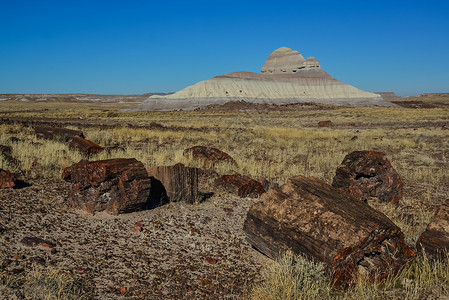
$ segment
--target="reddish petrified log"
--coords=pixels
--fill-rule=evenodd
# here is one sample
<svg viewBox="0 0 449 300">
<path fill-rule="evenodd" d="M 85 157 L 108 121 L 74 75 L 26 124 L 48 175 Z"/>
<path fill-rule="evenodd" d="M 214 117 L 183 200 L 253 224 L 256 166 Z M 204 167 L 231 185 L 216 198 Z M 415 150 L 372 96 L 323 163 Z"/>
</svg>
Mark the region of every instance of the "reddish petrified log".
<svg viewBox="0 0 449 300">
<path fill-rule="evenodd" d="M 333 123 L 329 120 L 325 120 L 327 121 L 319 121 L 318 123 L 318 127 L 332 127 L 333 125 Z"/>
<path fill-rule="evenodd" d="M 365 203 L 354 199 L 345 193 L 316 178 L 307 178 L 299 176 L 289 179 L 279 190 L 273 189 L 261 196 L 262 200 L 251 207 L 244 224 L 244 231 L 249 242 L 261 252 L 272 258 L 277 258 L 280 254 L 289 250 L 296 254 L 302 254 L 317 261 L 324 262 L 328 267 L 334 284 L 338 286 L 345 286 L 354 284 L 359 274 L 367 275 L 372 281 L 380 281 L 400 273 L 404 266 L 414 258 L 415 254 L 404 242 L 404 236 L 400 229 L 383 214 L 375 210 Z"/>
<path fill-rule="evenodd" d="M 179 163 L 173 166 L 158 166 L 147 169 L 148 175 L 153 177 L 159 181 L 162 185 L 161 189 L 165 189 L 165 194 L 161 193 L 162 198 L 166 195 L 168 201 L 172 202 L 183 201 L 190 203 L 195 203 L 198 199 L 199 196 L 198 191 L 198 169 L 196 168 L 186 167 Z"/>
<path fill-rule="evenodd" d="M 346 156 L 341 164 L 337 169 L 332 185 L 337 188 L 343 189 L 351 194 L 356 199 L 364 201 L 371 197 L 375 197 L 383 202 L 387 202 L 391 201 L 397 204 L 402 197 L 403 193 L 403 183 L 400 177 L 389 161 L 382 152 L 372 151 L 354 151 Z"/>
<path fill-rule="evenodd" d="M 104 148 L 96 144 L 91 141 L 78 136 L 72 138 L 68 144 L 69 148 L 71 149 L 75 149 L 89 156 L 90 155 L 97 153 L 104 150 Z"/>
<path fill-rule="evenodd" d="M 205 165 L 211 167 L 218 163 L 223 162 L 233 163 L 231 164 L 237 165 L 236 161 L 228 154 L 216 148 L 204 146 L 195 146 L 184 150 L 183 155 L 191 155 L 195 159 L 201 161 Z"/>
<path fill-rule="evenodd" d="M 265 193 L 265 189 L 263 187 L 261 183 L 247 176 L 244 176 L 240 174 L 234 174 L 230 175 L 224 175 L 218 178 L 214 183 L 217 188 L 222 186 L 229 192 L 237 195 L 241 197 L 258 197 L 262 194 Z"/>
<path fill-rule="evenodd" d="M 62 176 L 63 179 L 72 183 L 71 202 L 77 206 L 89 212 L 105 211 L 112 214 L 116 214 L 137 211 L 146 208 L 151 186 L 151 181 L 143 164 L 135 159 L 118 158 L 114 159 L 90 162 L 85 160 L 64 169 Z"/>
<path fill-rule="evenodd" d="M 13 188 L 15 185 L 15 179 L 16 181 L 14 174 L 6 170 L 0 169 L 0 189 L 9 188 Z"/>
<path fill-rule="evenodd" d="M 73 138 L 77 136 L 84 138 L 84 136 L 82 132 L 81 131 L 64 128 L 47 126 L 35 126 L 34 128 L 36 136 L 39 138 L 52 139 L 61 140 L 65 142 L 67 142 Z"/>
<path fill-rule="evenodd" d="M 445 204 L 441 205 L 431 220 L 426 229 L 420 236 L 417 242 L 416 246 L 419 251 L 425 250 L 425 251 L 429 258 L 434 259 L 444 257 L 446 253 L 449 253 L 449 200 L 447 200 Z"/>
</svg>

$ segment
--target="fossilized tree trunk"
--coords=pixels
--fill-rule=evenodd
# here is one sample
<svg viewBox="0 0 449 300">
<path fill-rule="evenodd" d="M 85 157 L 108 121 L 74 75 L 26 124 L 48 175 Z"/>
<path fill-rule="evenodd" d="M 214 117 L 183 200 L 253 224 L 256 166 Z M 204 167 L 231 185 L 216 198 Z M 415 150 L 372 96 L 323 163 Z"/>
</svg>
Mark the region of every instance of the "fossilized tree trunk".
<svg viewBox="0 0 449 300">
<path fill-rule="evenodd" d="M 118 158 L 114 159 L 90 162 L 85 160 L 64 169 L 62 176 L 63 179 L 73 184 L 72 187 L 71 202 L 77 206 L 89 212 L 106 211 L 112 214 L 116 214 L 137 211 L 146 208 L 150 193 L 151 181 L 143 164 L 135 159 Z"/>
<path fill-rule="evenodd" d="M 184 201 L 190 203 L 194 203 L 198 198 L 198 169 L 187 167 L 181 164 L 177 164 L 173 166 L 159 166 L 148 168 L 148 175 L 153 177 L 162 183 L 164 189 L 165 189 L 167 197 L 170 202 Z"/>
<path fill-rule="evenodd" d="M 63 142 L 67 142 L 73 138 L 77 136 L 84 138 L 84 136 L 82 132 L 81 131 L 64 128 L 47 126 L 35 126 L 34 128 L 36 136 L 40 138 L 53 139 L 59 139 L 65 141 Z"/>
<path fill-rule="evenodd" d="M 273 189 L 261 196 L 262 200 L 251 207 L 244 225 L 244 230 L 250 243 L 260 251 L 273 259 L 288 250 L 297 254 L 301 254 L 327 264 L 334 284 L 340 286 L 351 285 L 359 273 L 363 273 L 373 280 L 382 280 L 391 275 L 398 274 L 402 269 L 416 254 L 405 244 L 403 234 L 398 227 L 383 214 L 375 210 L 365 203 L 354 199 L 345 193 L 316 178 L 307 178 L 300 176 L 289 179 L 279 190 Z"/>
</svg>

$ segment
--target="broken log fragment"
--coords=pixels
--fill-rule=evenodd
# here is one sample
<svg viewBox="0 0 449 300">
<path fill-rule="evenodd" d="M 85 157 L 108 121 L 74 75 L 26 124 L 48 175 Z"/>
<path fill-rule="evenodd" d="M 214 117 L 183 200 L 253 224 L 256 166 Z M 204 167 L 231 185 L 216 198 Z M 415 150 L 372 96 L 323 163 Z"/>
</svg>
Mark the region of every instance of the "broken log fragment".
<svg viewBox="0 0 449 300">
<path fill-rule="evenodd" d="M 184 201 L 191 204 L 196 202 L 199 196 L 198 191 L 198 169 L 196 168 L 186 167 L 182 164 L 179 163 L 173 166 L 159 166 L 148 168 L 148 175 L 153 177 L 159 181 L 162 185 L 161 190 L 165 188 L 165 194 L 161 193 L 161 197 L 167 197 L 168 201 L 173 202 Z"/>
<path fill-rule="evenodd" d="M 440 206 L 428 225 L 427 224 L 426 230 L 422 233 L 418 239 L 416 246 L 419 252 L 425 250 L 426 254 L 430 259 L 434 259 L 443 258 L 449 251 L 449 200 L 447 200 L 446 203 Z"/>
<path fill-rule="evenodd" d="M 343 161 L 337 169 L 332 185 L 337 188 L 347 191 L 355 198 L 362 201 L 366 201 L 371 197 L 375 197 L 382 202 L 392 202 L 397 204 L 402 197 L 403 193 L 403 183 L 399 175 L 386 157 L 385 153 L 374 151 L 355 151 L 345 156 Z"/>
<path fill-rule="evenodd" d="M 327 265 L 334 285 L 344 287 L 355 283 L 359 275 L 363 274 L 373 281 L 380 281 L 400 273 L 406 264 L 414 258 L 415 254 L 404 242 L 404 236 L 400 229 L 383 214 L 375 210 L 365 203 L 354 199 L 345 193 L 316 178 L 307 178 L 300 176 L 289 179 L 279 190 L 273 189 L 263 195 L 262 200 L 251 207 L 244 224 L 244 231 L 250 244 L 266 255 L 274 259 L 289 250 L 296 254 L 301 254 Z"/>
<path fill-rule="evenodd" d="M 247 176 L 236 173 L 231 175 L 224 175 L 218 178 L 214 183 L 216 187 L 223 187 L 229 192 L 239 196 L 240 197 L 258 197 L 264 193 L 265 193 L 265 190 L 261 183 Z"/>
<path fill-rule="evenodd" d="M 84 136 L 82 132 L 81 131 L 64 128 L 47 126 L 35 126 L 34 128 L 36 136 L 39 138 L 51 139 L 60 140 L 67 142 L 71 140 L 73 138 L 78 136 L 79 137 L 84 138 Z"/>
<path fill-rule="evenodd" d="M 205 146 L 195 146 L 184 150 L 183 154 L 186 156 L 191 155 L 193 159 L 201 161 L 205 165 L 203 166 L 211 167 L 215 166 L 217 163 L 226 162 L 230 163 L 234 165 L 237 165 L 236 161 L 228 154 L 216 148 Z"/>
<path fill-rule="evenodd" d="M 62 174 L 62 178 L 67 181 L 72 183 L 72 189 L 70 201 L 76 206 L 89 212 L 105 211 L 111 214 L 115 214 L 131 212 L 145 209 L 150 193 L 151 181 L 143 164 L 135 159 L 118 158 L 114 159 L 90 162 L 85 160 L 64 169 Z"/>
<path fill-rule="evenodd" d="M 69 149 L 74 149 L 79 151 L 89 156 L 96 153 L 100 152 L 104 150 L 104 148 L 96 144 L 89 140 L 87 140 L 79 136 L 75 136 L 77 137 L 72 138 L 68 144 Z"/>
<path fill-rule="evenodd" d="M 15 175 L 12 173 L 6 170 L 0 169 L 0 189 L 9 188 L 13 188 L 15 185 Z"/>
</svg>

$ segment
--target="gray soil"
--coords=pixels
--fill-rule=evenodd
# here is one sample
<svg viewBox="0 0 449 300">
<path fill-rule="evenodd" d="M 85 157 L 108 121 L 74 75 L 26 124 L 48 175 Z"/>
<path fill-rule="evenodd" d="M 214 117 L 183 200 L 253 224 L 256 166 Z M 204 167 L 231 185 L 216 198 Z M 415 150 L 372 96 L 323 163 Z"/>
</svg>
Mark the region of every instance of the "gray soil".
<svg viewBox="0 0 449 300">
<path fill-rule="evenodd" d="M 53 268 L 70 272 L 76 280 L 83 282 L 90 298 L 99 299 L 185 299 L 208 298 L 232 299 L 248 296 L 252 285 L 260 281 L 260 270 L 269 260 L 249 246 L 242 229 L 248 208 L 258 199 L 242 198 L 226 194 L 217 194 L 200 204 L 171 203 L 155 209 L 114 216 L 103 213 L 92 215 L 71 207 L 67 202 L 70 184 L 60 180 L 49 180 L 41 179 L 29 182 L 30 186 L 14 189 L 0 190 L 0 275 L 13 278 L 35 269 L 42 270 Z M 21 288 L 6 288 L 0 284 L 0 299 L 34 298 Z M 38 237 L 54 244 L 56 252 L 42 245 L 30 247 L 20 242 L 25 237 Z M 142 231 L 133 232 L 134 225 L 139 221 L 143 224 Z"/>
</svg>

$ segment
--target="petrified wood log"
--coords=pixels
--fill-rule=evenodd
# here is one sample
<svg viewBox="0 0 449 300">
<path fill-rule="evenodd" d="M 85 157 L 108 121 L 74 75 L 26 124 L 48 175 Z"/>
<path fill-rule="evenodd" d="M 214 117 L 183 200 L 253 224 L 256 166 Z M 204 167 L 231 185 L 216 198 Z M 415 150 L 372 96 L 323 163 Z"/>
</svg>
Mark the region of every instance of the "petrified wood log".
<svg viewBox="0 0 449 300">
<path fill-rule="evenodd" d="M 64 128 L 47 126 L 35 126 L 34 128 L 36 136 L 39 138 L 51 139 L 60 140 L 67 142 L 73 138 L 77 136 L 84 138 L 84 136 L 82 132 L 81 131 Z"/>
<path fill-rule="evenodd" d="M 404 242 L 404 236 L 400 229 L 383 214 L 375 210 L 365 203 L 354 199 L 345 193 L 316 178 L 307 178 L 300 176 L 289 179 L 279 190 L 273 189 L 261 196 L 262 200 L 251 207 L 244 224 L 244 228 L 248 241 L 257 249 L 271 258 L 277 258 L 279 254 L 289 250 L 296 254 L 302 254 L 321 262 L 327 264 L 334 284 L 338 286 L 352 285 L 359 274 L 364 274 L 374 281 L 379 281 L 391 276 L 399 274 L 406 264 L 412 260 L 415 254 Z"/>
<path fill-rule="evenodd" d="M 90 162 L 85 160 L 64 169 L 62 176 L 64 180 L 73 183 L 71 197 L 71 202 L 77 206 L 89 212 L 105 211 L 112 214 L 116 214 L 137 211 L 145 208 L 150 194 L 151 181 L 143 164 L 135 159 L 118 158 L 114 159 Z"/>
<path fill-rule="evenodd" d="M 68 144 L 69 148 L 71 149 L 75 149 L 89 156 L 90 155 L 97 153 L 104 150 L 104 148 L 96 144 L 91 141 L 78 136 L 72 138 Z"/>
<path fill-rule="evenodd" d="M 403 183 L 400 177 L 389 161 L 382 152 L 372 151 L 354 151 L 346 156 L 341 164 L 337 169 L 332 185 L 337 188 L 345 190 L 351 194 L 355 198 L 359 200 L 365 201 L 370 197 L 375 197 L 383 202 L 387 202 L 391 201 L 397 204 L 402 197 L 403 193 Z"/>
<path fill-rule="evenodd" d="M 182 164 L 179 163 L 173 166 L 158 166 L 147 169 L 148 175 L 153 177 L 160 181 L 167 194 L 160 194 L 163 196 L 167 196 L 168 201 L 175 202 L 180 201 L 184 201 L 188 203 L 195 203 L 198 198 L 198 169 L 196 168 L 186 167 Z"/>
<path fill-rule="evenodd" d="M 325 120 L 327 121 L 319 121 L 318 123 L 318 127 L 332 127 L 333 125 L 333 123 L 329 120 Z"/>
<path fill-rule="evenodd" d="M 426 229 L 420 236 L 417 242 L 416 246 L 419 251 L 425 250 L 426 254 L 432 259 L 435 259 L 440 257 L 444 257 L 445 253 L 449 253 L 449 200 L 447 200 L 445 204 L 441 205 L 431 220 Z"/>
<path fill-rule="evenodd" d="M 234 174 L 230 175 L 224 175 L 218 178 L 214 183 L 216 187 L 222 186 L 229 192 L 237 195 L 241 197 L 258 197 L 262 194 L 265 193 L 265 189 L 263 187 L 261 183 L 247 176 L 244 176 L 240 174 Z"/>
<path fill-rule="evenodd" d="M 14 174 L 6 170 L 0 169 L 0 189 L 9 188 L 13 188 L 15 185 L 15 178 Z"/>
<path fill-rule="evenodd" d="M 237 165 L 236 161 L 228 154 L 216 148 L 204 146 L 195 146 L 184 150 L 183 155 L 191 155 L 195 159 L 201 161 L 205 165 L 211 167 L 218 163 L 223 162 L 228 162 Z"/>
</svg>

